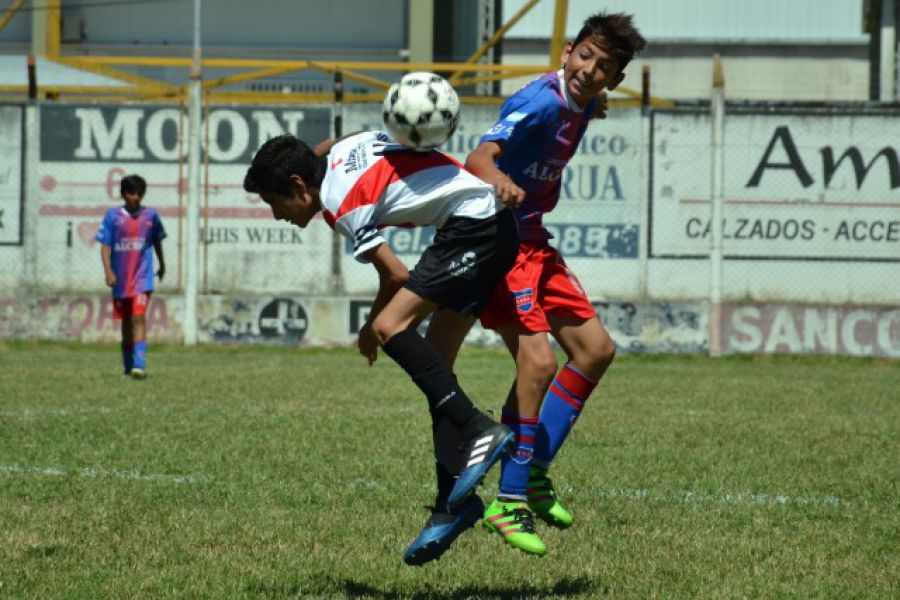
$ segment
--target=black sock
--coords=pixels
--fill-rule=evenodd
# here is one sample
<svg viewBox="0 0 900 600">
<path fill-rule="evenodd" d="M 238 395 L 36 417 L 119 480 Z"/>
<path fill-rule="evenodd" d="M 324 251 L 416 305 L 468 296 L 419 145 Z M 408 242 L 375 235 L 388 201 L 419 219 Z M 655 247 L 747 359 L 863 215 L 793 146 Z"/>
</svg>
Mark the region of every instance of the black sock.
<svg viewBox="0 0 900 600">
<path fill-rule="evenodd" d="M 437 497 L 435 501 L 435 511 L 442 512 L 447 512 L 447 501 L 457 479 L 457 475 L 451 473 L 438 462 L 435 462 L 435 466 L 437 483 Z"/>
<path fill-rule="evenodd" d="M 459 386 L 452 372 L 444 363 L 436 349 L 413 329 L 407 329 L 395 335 L 383 344 L 384 351 L 403 368 L 425 395 L 435 419 L 446 417 L 459 431 L 465 431 L 471 423 L 477 422 L 482 413 L 477 409 Z"/>
</svg>

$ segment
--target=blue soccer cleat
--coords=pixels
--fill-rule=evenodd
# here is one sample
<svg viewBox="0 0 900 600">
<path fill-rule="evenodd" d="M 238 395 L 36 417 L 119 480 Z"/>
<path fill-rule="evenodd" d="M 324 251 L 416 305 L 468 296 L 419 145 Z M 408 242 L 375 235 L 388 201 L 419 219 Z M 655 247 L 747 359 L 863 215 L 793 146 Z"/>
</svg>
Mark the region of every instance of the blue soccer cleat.
<svg viewBox="0 0 900 600">
<path fill-rule="evenodd" d="M 466 466 L 460 474 L 448 498 L 447 505 L 451 511 L 473 493 L 475 489 L 483 480 L 487 472 L 500 458 L 509 445 L 515 439 L 515 434 L 506 425 L 496 424 L 470 439 L 463 454 Z"/>
<path fill-rule="evenodd" d="M 414 566 L 422 565 L 439 558 L 446 551 L 459 535 L 479 521 L 484 514 L 484 504 L 477 495 L 471 495 L 453 512 L 433 512 L 417 537 L 409 546 L 404 555 L 404 562 L 409 565 Z"/>
</svg>

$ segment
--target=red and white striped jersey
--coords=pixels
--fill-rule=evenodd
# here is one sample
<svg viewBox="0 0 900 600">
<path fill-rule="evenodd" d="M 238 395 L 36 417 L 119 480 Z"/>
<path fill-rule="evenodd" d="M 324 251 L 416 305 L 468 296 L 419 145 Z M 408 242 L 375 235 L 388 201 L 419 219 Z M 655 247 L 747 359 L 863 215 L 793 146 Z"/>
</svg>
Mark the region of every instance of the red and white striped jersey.
<svg viewBox="0 0 900 600">
<path fill-rule="evenodd" d="M 415 153 L 400 145 L 384 132 L 366 132 L 351 136 L 335 144 L 327 158 L 326 174 L 319 191 L 326 221 L 341 233 L 354 241 L 354 257 L 364 263 L 362 254 L 385 242 L 379 230 L 386 226 L 433 226 L 440 228 L 450 216 L 489 218 L 503 207 L 495 196 L 492 187 L 464 169 L 454 158 L 435 150 L 428 153 Z"/>
</svg>

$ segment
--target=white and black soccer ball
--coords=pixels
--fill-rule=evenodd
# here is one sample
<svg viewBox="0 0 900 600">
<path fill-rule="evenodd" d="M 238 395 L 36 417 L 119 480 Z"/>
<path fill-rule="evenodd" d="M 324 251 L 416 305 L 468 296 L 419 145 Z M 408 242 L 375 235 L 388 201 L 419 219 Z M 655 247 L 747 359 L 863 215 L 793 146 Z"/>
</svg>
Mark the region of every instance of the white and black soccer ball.
<svg viewBox="0 0 900 600">
<path fill-rule="evenodd" d="M 411 72 L 390 86 L 383 102 L 383 118 L 386 128 L 398 142 L 417 150 L 429 150 L 446 142 L 455 131 L 459 121 L 459 99 L 455 90 L 443 77 L 431 72 Z"/>
</svg>

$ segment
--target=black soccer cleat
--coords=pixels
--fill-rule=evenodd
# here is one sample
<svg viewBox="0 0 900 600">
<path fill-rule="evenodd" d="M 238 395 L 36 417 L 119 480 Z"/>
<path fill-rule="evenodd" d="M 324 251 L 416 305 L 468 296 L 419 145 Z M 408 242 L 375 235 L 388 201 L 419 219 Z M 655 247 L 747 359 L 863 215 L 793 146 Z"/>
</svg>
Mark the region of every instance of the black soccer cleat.
<svg viewBox="0 0 900 600">
<path fill-rule="evenodd" d="M 418 536 L 407 549 L 404 555 L 404 563 L 413 566 L 418 566 L 440 558 L 460 534 L 472 527 L 483 516 L 484 506 L 480 498 L 476 495 L 469 496 L 454 512 L 433 512 Z"/>
<path fill-rule="evenodd" d="M 507 426 L 500 424 L 494 424 L 493 426 L 476 435 L 465 444 L 463 455 L 465 462 L 465 466 L 459 476 L 448 498 L 447 505 L 451 511 L 468 498 L 482 481 L 489 470 L 500 458 L 509 445 L 514 440 L 515 435 Z"/>
</svg>

